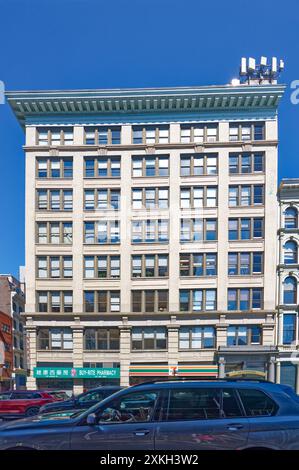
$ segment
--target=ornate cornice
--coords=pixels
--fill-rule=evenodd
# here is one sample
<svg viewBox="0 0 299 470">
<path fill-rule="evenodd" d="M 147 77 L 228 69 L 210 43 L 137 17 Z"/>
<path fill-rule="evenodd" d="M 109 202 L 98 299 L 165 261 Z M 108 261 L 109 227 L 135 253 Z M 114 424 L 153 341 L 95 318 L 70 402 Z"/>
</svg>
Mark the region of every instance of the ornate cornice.
<svg viewBox="0 0 299 470">
<path fill-rule="evenodd" d="M 111 116 L 130 115 L 179 113 L 188 114 L 201 112 L 230 111 L 248 112 L 254 110 L 275 110 L 284 92 L 285 85 L 244 85 L 236 86 L 226 85 L 222 86 L 188 87 L 169 88 L 94 90 L 26 91 L 12 91 L 6 92 L 6 97 L 22 127 L 29 118 L 40 116 L 86 115 L 90 116 L 101 115 Z"/>
</svg>

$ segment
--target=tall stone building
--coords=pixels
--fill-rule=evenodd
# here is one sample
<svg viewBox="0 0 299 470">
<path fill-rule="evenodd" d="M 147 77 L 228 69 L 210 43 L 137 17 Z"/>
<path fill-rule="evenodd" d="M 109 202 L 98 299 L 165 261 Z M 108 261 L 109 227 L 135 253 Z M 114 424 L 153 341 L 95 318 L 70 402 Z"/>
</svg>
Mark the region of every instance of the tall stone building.
<svg viewBox="0 0 299 470">
<path fill-rule="evenodd" d="M 59 91 L 16 91 L 7 93 L 8 100 L 25 133 L 26 184 L 26 325 L 29 342 L 30 387 L 57 387 L 79 391 L 99 383 L 135 383 L 146 378 L 174 375 L 204 378 L 238 374 L 256 375 L 275 380 L 275 336 L 276 234 L 278 226 L 276 193 L 277 187 L 277 107 L 284 90 L 283 85 L 255 84 L 175 88 Z"/>
</svg>

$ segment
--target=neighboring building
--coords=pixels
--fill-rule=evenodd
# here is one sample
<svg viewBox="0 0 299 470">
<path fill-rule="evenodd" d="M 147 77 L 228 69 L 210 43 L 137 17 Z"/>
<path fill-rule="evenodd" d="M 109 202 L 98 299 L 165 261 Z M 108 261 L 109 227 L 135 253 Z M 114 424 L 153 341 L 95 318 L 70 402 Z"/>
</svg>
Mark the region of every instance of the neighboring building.
<svg viewBox="0 0 299 470">
<path fill-rule="evenodd" d="M 12 320 L 10 316 L 5 313 L 0 311 L 0 391 L 9 390 L 12 386 L 13 359 L 13 349 Z"/>
<path fill-rule="evenodd" d="M 274 84 L 237 85 L 153 89 L 8 92 L 6 97 L 26 133 L 26 325 L 29 341 L 30 375 L 28 386 L 69 388 L 76 392 L 100 382 L 121 382 L 124 386 L 141 380 L 174 374 L 203 378 L 246 373 L 275 379 L 275 302 L 277 233 L 277 107 L 285 86 Z"/>
<path fill-rule="evenodd" d="M 277 333 L 277 342 L 279 349 L 278 368 L 277 381 L 291 385 L 299 394 L 299 340 L 298 333 L 299 329 L 298 318 L 298 292 L 299 270 L 298 252 L 299 236 L 298 214 L 299 208 L 299 179 L 283 179 L 279 187 L 278 193 L 280 212 L 280 227 L 278 232 L 279 244 L 278 279 L 278 310 Z"/>
<path fill-rule="evenodd" d="M 21 315 L 25 308 L 25 300 L 24 285 L 12 275 L 8 274 L 0 274 L 0 310 L 12 318 L 13 348 L 13 366 L 12 383 L 15 388 L 25 387 L 26 383 L 27 370 L 26 351 L 25 318 Z"/>
</svg>

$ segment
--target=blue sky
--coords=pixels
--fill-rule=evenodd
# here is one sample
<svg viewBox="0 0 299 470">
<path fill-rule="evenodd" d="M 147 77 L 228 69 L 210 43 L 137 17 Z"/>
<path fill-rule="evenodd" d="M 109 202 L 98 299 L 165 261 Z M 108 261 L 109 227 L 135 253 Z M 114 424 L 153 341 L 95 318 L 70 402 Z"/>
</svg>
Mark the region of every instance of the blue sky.
<svg viewBox="0 0 299 470">
<path fill-rule="evenodd" d="M 279 178 L 299 176 L 299 170 L 297 162 L 298 150 L 299 105 L 292 105 L 290 101 L 290 82 L 299 78 L 299 65 L 298 52 L 299 2 L 295 0 L 279 1 L 259 0 L 212 0 L 208 2 L 200 0 L 0 0 L 0 42 L 1 46 L 0 63 L 0 80 L 4 81 L 7 90 L 28 89 L 58 89 L 168 86 L 227 84 L 237 74 L 241 56 L 277 56 L 285 60 L 286 68 L 280 81 L 289 85 L 280 107 L 280 143 Z M 24 263 L 24 176 L 23 133 L 7 105 L 0 105 L 0 272 L 18 273 L 18 266 Z"/>
</svg>

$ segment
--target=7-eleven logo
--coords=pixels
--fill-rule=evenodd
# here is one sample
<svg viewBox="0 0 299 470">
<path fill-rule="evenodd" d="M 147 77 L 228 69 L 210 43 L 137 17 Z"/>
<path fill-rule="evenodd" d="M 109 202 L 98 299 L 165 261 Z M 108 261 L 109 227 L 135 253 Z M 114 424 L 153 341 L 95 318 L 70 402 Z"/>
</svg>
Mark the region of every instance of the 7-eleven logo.
<svg viewBox="0 0 299 470">
<path fill-rule="evenodd" d="M 173 366 L 169 367 L 169 376 L 174 376 L 178 375 L 179 369 L 178 371 L 178 366 Z"/>
</svg>

